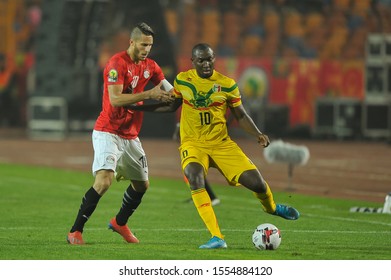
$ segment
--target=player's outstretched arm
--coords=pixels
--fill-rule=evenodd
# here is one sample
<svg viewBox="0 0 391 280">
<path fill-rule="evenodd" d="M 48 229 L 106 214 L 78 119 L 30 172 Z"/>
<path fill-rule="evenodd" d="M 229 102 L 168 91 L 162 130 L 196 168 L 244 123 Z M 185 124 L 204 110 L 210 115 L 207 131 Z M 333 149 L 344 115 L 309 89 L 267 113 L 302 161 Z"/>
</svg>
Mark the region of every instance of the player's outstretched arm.
<svg viewBox="0 0 391 280">
<path fill-rule="evenodd" d="M 136 111 L 143 111 L 152 112 L 165 113 L 174 112 L 180 107 L 182 103 L 182 99 L 180 98 L 174 98 L 176 99 L 171 102 L 162 102 L 153 104 L 137 105 L 133 105 L 125 106 L 129 109 Z"/>
<path fill-rule="evenodd" d="M 152 89 L 135 94 L 122 94 L 123 90 L 123 85 L 109 85 L 108 88 L 109 96 L 111 104 L 115 107 L 132 105 L 138 102 L 150 99 L 155 100 L 161 102 L 172 102 L 174 99 L 172 92 L 168 92 L 162 89 L 161 90 L 162 82 L 152 88 Z"/>
<path fill-rule="evenodd" d="M 262 133 L 258 128 L 252 119 L 247 113 L 243 106 L 244 105 L 239 105 L 239 106 L 231 108 L 231 110 L 235 118 L 238 122 L 241 128 L 251 135 L 252 135 L 258 138 L 257 139 L 258 143 L 264 147 L 267 147 L 270 143 L 269 137 L 265 134 Z"/>
</svg>

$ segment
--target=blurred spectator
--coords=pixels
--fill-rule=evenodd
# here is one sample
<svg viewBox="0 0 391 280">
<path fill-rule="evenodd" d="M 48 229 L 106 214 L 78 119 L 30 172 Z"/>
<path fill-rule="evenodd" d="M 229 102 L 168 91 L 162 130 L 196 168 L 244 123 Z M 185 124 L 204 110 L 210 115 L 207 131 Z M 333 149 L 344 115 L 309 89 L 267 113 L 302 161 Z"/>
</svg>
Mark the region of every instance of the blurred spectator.
<svg viewBox="0 0 391 280">
<path fill-rule="evenodd" d="M 0 126 L 17 126 L 19 118 L 17 104 L 18 104 L 17 95 L 17 77 L 14 71 L 14 67 L 12 62 L 4 54 L 0 54 Z"/>
<path fill-rule="evenodd" d="M 39 25 L 41 21 L 42 13 L 41 9 L 39 5 L 35 3 L 36 4 L 34 4 L 28 8 L 28 16 L 29 22 L 31 29 L 35 31 Z"/>
<path fill-rule="evenodd" d="M 28 86 L 35 86 L 31 81 L 31 70 L 34 64 L 34 55 L 36 31 L 41 21 L 41 0 L 31 0 L 29 1 L 10 1 L 6 7 L 8 15 L 7 20 L 8 26 L 12 26 L 12 31 L 5 34 L 3 40 L 5 40 L 6 49 L 4 53 L 0 54 L 0 126 L 24 126 L 26 122 L 26 105 L 28 97 Z"/>
</svg>

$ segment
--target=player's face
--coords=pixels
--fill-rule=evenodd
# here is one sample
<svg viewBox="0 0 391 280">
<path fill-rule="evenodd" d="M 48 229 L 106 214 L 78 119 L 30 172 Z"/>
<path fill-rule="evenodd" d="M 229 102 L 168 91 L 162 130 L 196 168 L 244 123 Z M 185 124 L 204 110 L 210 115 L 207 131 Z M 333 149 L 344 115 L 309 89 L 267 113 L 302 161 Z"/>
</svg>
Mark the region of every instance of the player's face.
<svg viewBox="0 0 391 280">
<path fill-rule="evenodd" d="M 140 39 L 132 41 L 131 39 L 131 46 L 133 46 L 133 59 L 136 61 L 145 60 L 149 54 L 151 50 L 153 43 L 153 37 L 151 36 L 146 35 L 142 34 Z"/>
<path fill-rule="evenodd" d="M 209 78 L 213 74 L 215 58 L 213 51 L 210 48 L 205 51 L 201 50 L 197 50 L 192 58 L 193 65 L 196 70 L 197 74 L 202 78 Z"/>
</svg>

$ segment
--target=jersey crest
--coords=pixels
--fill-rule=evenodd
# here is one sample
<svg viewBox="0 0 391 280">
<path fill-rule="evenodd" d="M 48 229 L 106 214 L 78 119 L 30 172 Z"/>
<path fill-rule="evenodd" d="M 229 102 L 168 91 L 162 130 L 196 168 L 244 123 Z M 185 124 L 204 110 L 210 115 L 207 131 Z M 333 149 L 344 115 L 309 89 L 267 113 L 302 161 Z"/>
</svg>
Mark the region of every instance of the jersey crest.
<svg viewBox="0 0 391 280">
<path fill-rule="evenodd" d="M 207 108 L 213 102 L 211 98 L 210 97 L 213 92 L 213 90 L 210 90 L 210 91 L 206 93 L 201 91 L 197 92 L 193 92 L 194 94 L 194 98 L 189 100 L 190 103 L 196 108 Z"/>
</svg>

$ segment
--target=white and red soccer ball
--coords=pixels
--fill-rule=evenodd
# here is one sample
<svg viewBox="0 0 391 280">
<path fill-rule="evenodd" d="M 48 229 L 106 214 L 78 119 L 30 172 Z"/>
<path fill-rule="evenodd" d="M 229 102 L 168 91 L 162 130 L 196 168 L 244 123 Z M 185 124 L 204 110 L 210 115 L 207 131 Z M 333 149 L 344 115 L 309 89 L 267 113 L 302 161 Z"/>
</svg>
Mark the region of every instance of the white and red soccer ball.
<svg viewBox="0 0 391 280">
<path fill-rule="evenodd" d="M 281 242 L 281 235 L 280 231 L 275 225 L 268 223 L 265 223 L 258 225 L 256 229 L 254 231 L 252 237 L 252 241 L 255 247 L 256 248 L 260 250 L 274 250 L 278 248 Z"/>
</svg>

